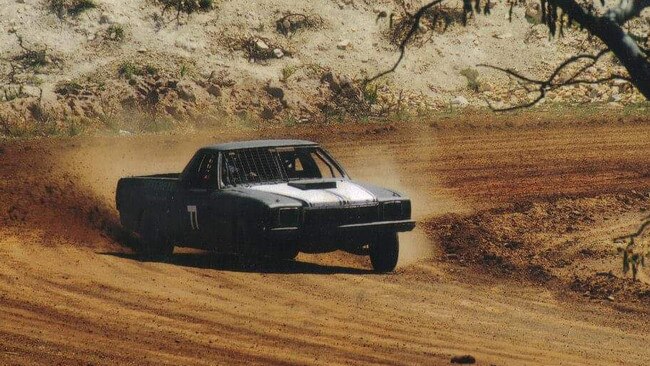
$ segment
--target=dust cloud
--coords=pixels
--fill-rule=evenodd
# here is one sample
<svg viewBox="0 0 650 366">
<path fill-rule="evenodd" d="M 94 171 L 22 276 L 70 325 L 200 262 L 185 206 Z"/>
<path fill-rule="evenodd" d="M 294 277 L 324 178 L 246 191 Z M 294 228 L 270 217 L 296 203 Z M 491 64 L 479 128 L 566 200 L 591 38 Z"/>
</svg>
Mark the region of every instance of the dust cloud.
<svg viewBox="0 0 650 366">
<path fill-rule="evenodd" d="M 328 145 L 334 156 L 339 159 L 353 179 L 392 189 L 408 196 L 412 202 L 412 216 L 419 223 L 431 217 L 452 212 L 466 212 L 470 210 L 467 205 L 456 198 L 450 189 L 443 187 L 437 176 L 431 173 L 430 164 L 439 155 L 434 135 L 426 147 L 412 141 L 396 140 L 394 136 L 381 139 L 371 136 L 354 142 L 336 143 Z M 400 234 L 400 254 L 399 265 L 405 265 L 434 256 L 436 248 L 421 228 L 417 227 L 414 231 Z"/>
</svg>

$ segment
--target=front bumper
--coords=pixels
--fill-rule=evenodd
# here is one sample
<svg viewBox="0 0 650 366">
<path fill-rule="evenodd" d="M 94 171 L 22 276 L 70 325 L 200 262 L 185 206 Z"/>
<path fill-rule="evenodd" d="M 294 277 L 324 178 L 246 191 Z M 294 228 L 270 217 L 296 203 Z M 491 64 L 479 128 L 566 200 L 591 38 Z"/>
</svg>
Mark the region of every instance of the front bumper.
<svg viewBox="0 0 650 366">
<path fill-rule="evenodd" d="M 273 235 L 286 235 L 315 236 L 328 236 L 355 233 L 375 233 L 378 231 L 384 231 L 401 232 L 410 231 L 414 229 L 416 225 L 415 221 L 411 220 L 397 220 L 395 221 L 382 221 L 366 223 L 360 223 L 340 225 L 335 227 L 325 225 L 312 227 L 290 227 L 272 228 L 268 231 Z"/>
<path fill-rule="evenodd" d="M 272 242 L 281 243 L 298 243 L 300 251 L 310 253 L 324 253 L 339 249 L 355 253 L 360 253 L 363 246 L 373 241 L 379 235 L 386 232 L 399 232 L 410 231 L 414 229 L 416 224 L 411 220 L 398 220 L 394 221 L 385 221 L 349 224 L 334 226 L 321 225 L 297 227 L 288 227 L 267 229 L 266 234 L 266 239 Z"/>
</svg>

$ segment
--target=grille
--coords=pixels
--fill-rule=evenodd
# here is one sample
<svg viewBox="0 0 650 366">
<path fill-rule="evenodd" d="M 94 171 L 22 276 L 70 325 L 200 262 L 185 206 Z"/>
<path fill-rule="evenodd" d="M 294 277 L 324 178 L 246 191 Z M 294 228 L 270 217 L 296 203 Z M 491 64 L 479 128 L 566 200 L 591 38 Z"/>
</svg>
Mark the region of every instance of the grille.
<svg viewBox="0 0 650 366">
<path fill-rule="evenodd" d="M 370 206 L 365 206 L 334 208 L 316 208 L 306 209 L 304 213 L 304 226 L 337 226 L 349 224 L 365 223 L 378 221 L 379 217 L 379 212 L 378 205 L 372 205 Z"/>
</svg>

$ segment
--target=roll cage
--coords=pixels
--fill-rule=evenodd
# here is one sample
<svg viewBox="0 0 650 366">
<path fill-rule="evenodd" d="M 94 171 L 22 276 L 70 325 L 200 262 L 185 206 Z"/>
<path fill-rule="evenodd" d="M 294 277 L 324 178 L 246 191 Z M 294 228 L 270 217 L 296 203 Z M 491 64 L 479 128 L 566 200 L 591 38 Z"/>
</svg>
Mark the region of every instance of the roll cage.
<svg viewBox="0 0 650 366">
<path fill-rule="evenodd" d="M 318 146 L 283 146 L 281 147 L 259 147 L 217 151 L 208 149 L 199 150 L 192 159 L 181 175 L 181 182 L 186 188 L 195 189 L 219 189 L 227 187 L 246 186 L 261 184 L 270 184 L 302 180 L 337 178 L 350 179 L 341 165 L 324 149 Z"/>
</svg>

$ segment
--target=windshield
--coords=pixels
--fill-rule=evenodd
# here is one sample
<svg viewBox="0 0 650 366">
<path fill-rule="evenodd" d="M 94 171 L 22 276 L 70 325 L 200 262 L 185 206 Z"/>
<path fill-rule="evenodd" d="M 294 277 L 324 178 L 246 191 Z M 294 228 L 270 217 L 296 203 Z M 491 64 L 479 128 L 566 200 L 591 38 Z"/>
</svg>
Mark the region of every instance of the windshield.
<svg viewBox="0 0 650 366">
<path fill-rule="evenodd" d="M 222 173 L 223 184 L 228 186 L 267 183 L 274 183 L 305 179 L 338 178 L 344 176 L 342 169 L 321 149 L 316 147 L 284 147 L 280 148 L 259 148 L 243 149 L 224 152 L 223 156 Z"/>
</svg>

